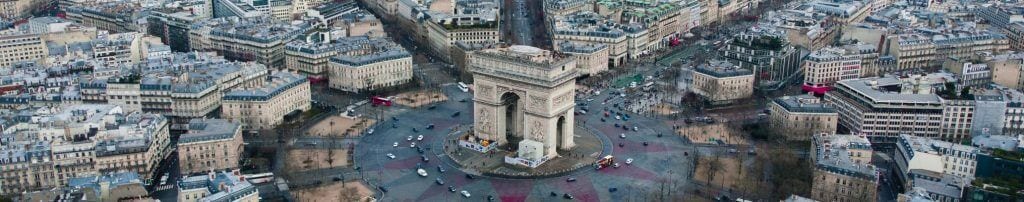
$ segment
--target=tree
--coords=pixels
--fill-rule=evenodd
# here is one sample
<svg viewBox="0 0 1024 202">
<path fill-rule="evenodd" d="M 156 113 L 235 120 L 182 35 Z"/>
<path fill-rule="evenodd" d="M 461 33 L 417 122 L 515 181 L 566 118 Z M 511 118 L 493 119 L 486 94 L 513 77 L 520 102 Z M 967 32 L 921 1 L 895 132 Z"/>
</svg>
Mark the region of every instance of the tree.
<svg viewBox="0 0 1024 202">
<path fill-rule="evenodd" d="M 707 178 L 707 183 L 710 184 L 713 182 L 716 175 L 718 171 L 722 169 L 722 164 L 719 153 L 714 153 L 712 158 L 706 163 L 708 163 L 706 172 Z"/>
<path fill-rule="evenodd" d="M 964 87 L 960 92 L 960 98 L 963 99 L 973 99 L 973 97 L 970 93 L 970 88 L 966 87 Z"/>
<path fill-rule="evenodd" d="M 350 187 L 352 188 L 344 188 L 340 190 L 339 198 L 339 201 L 357 201 L 361 198 L 360 197 L 355 187 Z"/>
</svg>

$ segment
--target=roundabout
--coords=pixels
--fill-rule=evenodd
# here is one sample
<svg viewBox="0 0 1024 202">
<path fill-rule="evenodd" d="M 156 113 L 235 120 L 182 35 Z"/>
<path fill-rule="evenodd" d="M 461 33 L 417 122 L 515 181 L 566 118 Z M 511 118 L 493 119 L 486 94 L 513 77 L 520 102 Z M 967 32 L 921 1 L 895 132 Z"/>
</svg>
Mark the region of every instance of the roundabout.
<svg viewBox="0 0 1024 202">
<path fill-rule="evenodd" d="M 671 135 L 671 126 L 665 122 L 635 115 L 628 121 L 611 119 L 602 123 L 602 108 L 612 108 L 613 103 L 622 102 L 621 98 L 611 98 L 607 95 L 595 96 L 577 96 L 578 101 L 590 98 L 597 100 L 612 99 L 604 104 L 597 101 L 580 104 L 575 108 L 587 108 L 592 113 L 576 115 L 576 135 L 577 147 L 586 147 L 588 140 L 582 133 L 591 134 L 601 151 L 597 156 L 590 152 L 577 152 L 583 156 L 580 161 L 589 165 L 550 174 L 537 173 L 529 176 L 511 176 L 498 174 L 505 165 L 490 165 L 496 167 L 490 173 L 485 170 L 465 166 L 457 160 L 473 154 L 466 150 L 460 155 L 445 151 L 460 149 L 450 141 L 456 137 L 449 137 L 461 129 L 466 130 L 473 122 L 472 111 L 474 107 L 472 102 L 461 100 L 471 100 L 473 94 L 462 92 L 453 86 L 448 86 L 441 90 L 452 99 L 435 104 L 430 108 L 415 108 L 398 107 L 379 109 L 386 113 L 373 134 L 361 136 L 353 154 L 355 167 L 359 167 L 361 178 L 371 187 L 376 188 L 383 201 L 480 201 L 492 197 L 497 201 L 534 201 L 565 200 L 566 193 L 576 200 L 601 201 L 640 200 L 651 195 L 667 183 L 688 184 L 692 170 L 693 147 L 683 138 Z M 598 170 L 588 166 L 604 155 L 613 155 L 621 165 L 617 168 L 606 168 Z M 639 126 L 637 131 L 623 129 L 615 125 Z M 416 172 L 421 168 L 428 175 L 422 176 Z M 468 198 L 462 195 L 461 190 L 471 194 Z M 628 159 L 632 159 L 631 164 L 623 164 Z M 425 129 L 430 125 L 434 125 L 433 129 Z M 417 140 L 421 134 L 423 140 Z"/>
</svg>

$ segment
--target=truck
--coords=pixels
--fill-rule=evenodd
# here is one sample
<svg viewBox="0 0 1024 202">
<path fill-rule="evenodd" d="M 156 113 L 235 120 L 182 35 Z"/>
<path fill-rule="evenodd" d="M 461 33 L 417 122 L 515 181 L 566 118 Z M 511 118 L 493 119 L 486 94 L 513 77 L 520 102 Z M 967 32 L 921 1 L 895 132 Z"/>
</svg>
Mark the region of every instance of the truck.
<svg viewBox="0 0 1024 202">
<path fill-rule="evenodd" d="M 614 157 L 610 155 L 608 155 L 596 161 L 595 166 L 596 164 L 596 169 L 599 170 L 603 168 L 609 167 L 614 165 Z"/>
</svg>

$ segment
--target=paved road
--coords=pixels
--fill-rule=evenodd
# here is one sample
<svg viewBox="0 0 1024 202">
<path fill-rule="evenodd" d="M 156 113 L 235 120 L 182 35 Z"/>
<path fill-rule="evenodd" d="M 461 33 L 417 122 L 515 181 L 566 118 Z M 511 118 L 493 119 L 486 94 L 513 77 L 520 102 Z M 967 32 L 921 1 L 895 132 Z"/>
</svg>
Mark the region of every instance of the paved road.
<svg viewBox="0 0 1024 202">
<path fill-rule="evenodd" d="M 633 114 L 636 118 L 618 123 L 638 126 L 638 131 L 628 131 L 614 127 L 614 121 L 600 122 L 601 113 L 594 112 L 577 116 L 578 122 L 586 122 L 585 127 L 612 140 L 614 145 L 611 152 L 621 162 L 628 158 L 634 158 L 634 163 L 617 169 L 610 168 L 597 171 L 585 168 L 573 172 L 568 176 L 577 178 L 577 182 L 567 182 L 561 177 L 531 180 L 523 180 L 482 177 L 467 179 L 464 172 L 453 167 L 446 157 L 437 155 L 438 143 L 453 125 L 471 123 L 471 102 L 458 102 L 458 100 L 472 96 L 449 86 L 443 90 L 453 99 L 439 105 L 433 110 L 421 109 L 407 109 L 393 115 L 399 121 L 387 120 L 383 127 L 373 134 L 362 138 L 355 152 L 355 165 L 361 167 L 367 182 L 381 186 L 388 190 L 383 196 L 385 200 L 394 201 L 427 200 L 439 201 L 466 200 L 479 201 L 489 194 L 504 201 L 553 200 L 549 192 L 572 194 L 576 199 L 609 201 L 638 200 L 657 188 L 660 182 L 668 180 L 686 182 L 690 172 L 689 159 L 682 157 L 694 149 L 681 137 L 670 135 L 671 128 L 662 121 L 646 118 Z M 424 135 L 424 140 L 416 142 L 425 149 L 431 161 L 423 162 L 417 150 L 409 147 L 410 142 L 405 139 L 411 135 Z M 447 186 L 453 186 L 458 190 L 466 190 L 474 196 L 468 199 L 447 191 Z M 428 171 L 429 178 L 415 175 L 415 168 L 419 165 Z M 596 110 L 606 106 L 599 103 L 591 103 L 589 108 Z M 444 186 L 436 185 L 434 180 L 438 176 L 446 182 Z M 422 130 L 426 124 L 435 124 L 435 130 Z M 439 165 L 448 171 L 440 174 L 437 169 Z M 457 117 L 450 117 L 456 110 L 463 113 Z M 396 155 L 394 160 L 385 156 L 389 153 Z M 411 127 L 418 127 L 420 132 L 412 132 Z M 620 139 L 619 134 L 626 134 L 628 138 Z M 617 188 L 618 192 L 610 192 L 608 188 Z M 389 127 L 393 122 L 398 128 Z M 396 142 L 400 143 L 398 147 L 392 146 Z M 658 138 L 657 133 L 664 133 Z"/>
</svg>

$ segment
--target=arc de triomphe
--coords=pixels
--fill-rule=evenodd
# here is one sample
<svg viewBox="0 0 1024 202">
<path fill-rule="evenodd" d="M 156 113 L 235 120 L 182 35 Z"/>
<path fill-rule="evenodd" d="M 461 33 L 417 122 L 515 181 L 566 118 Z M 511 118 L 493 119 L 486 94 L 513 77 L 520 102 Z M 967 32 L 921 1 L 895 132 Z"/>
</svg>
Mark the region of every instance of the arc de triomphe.
<svg viewBox="0 0 1024 202">
<path fill-rule="evenodd" d="M 468 59 L 474 80 L 474 137 L 495 142 L 503 147 L 513 151 L 517 151 L 521 158 L 552 158 L 558 155 L 558 150 L 570 150 L 574 145 L 573 139 L 574 117 L 574 99 L 576 71 L 576 62 L 572 58 L 556 55 L 549 51 L 527 46 L 513 46 L 483 50 L 472 53 Z"/>
</svg>

